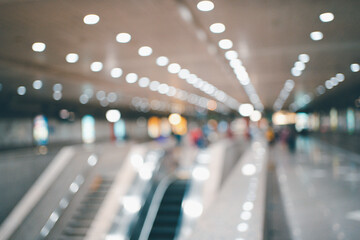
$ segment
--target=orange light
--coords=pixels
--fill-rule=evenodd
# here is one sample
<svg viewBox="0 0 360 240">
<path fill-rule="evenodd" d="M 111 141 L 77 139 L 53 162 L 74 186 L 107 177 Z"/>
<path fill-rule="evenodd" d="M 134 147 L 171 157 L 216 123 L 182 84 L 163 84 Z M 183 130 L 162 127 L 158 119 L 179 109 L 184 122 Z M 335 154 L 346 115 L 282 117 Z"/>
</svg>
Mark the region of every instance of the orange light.
<svg viewBox="0 0 360 240">
<path fill-rule="evenodd" d="M 208 110 L 214 111 L 217 107 L 217 105 L 216 101 L 212 100 L 210 100 L 207 102 L 207 106 Z"/>
<path fill-rule="evenodd" d="M 160 135 L 160 119 L 156 117 L 150 117 L 148 121 L 148 135 L 152 138 L 158 138 Z"/>
</svg>

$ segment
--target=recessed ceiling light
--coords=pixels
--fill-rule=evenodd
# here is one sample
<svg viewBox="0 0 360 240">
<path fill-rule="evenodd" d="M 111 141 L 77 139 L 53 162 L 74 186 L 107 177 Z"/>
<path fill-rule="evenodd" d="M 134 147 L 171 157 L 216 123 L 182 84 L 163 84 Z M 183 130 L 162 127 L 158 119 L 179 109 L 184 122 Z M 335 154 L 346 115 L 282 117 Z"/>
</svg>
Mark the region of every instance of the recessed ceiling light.
<svg viewBox="0 0 360 240">
<path fill-rule="evenodd" d="M 303 62 L 299 61 L 298 61 L 296 62 L 295 62 L 294 66 L 297 70 L 302 71 L 305 69 L 305 64 Z"/>
<path fill-rule="evenodd" d="M 168 71 L 171 73 L 175 74 L 180 72 L 181 68 L 179 64 L 175 63 L 171 63 L 168 67 Z"/>
<path fill-rule="evenodd" d="M 350 68 L 352 72 L 359 72 L 360 70 L 360 65 L 358 63 L 354 63 L 350 65 Z"/>
<path fill-rule="evenodd" d="M 68 63 L 76 63 L 78 61 L 79 57 L 79 55 L 75 53 L 69 53 L 68 55 L 67 53 L 66 60 Z"/>
<path fill-rule="evenodd" d="M 102 70 L 103 66 L 102 62 L 93 62 L 90 67 L 93 72 L 98 72 Z"/>
<path fill-rule="evenodd" d="M 46 44 L 42 42 L 35 42 L 34 44 L 33 42 L 32 49 L 33 51 L 38 52 L 43 52 L 46 48 Z"/>
<path fill-rule="evenodd" d="M 86 15 L 83 19 L 84 23 L 89 25 L 93 25 L 98 23 L 100 19 L 100 17 L 98 15 L 94 14 L 90 14 Z"/>
<path fill-rule="evenodd" d="M 85 104 L 88 103 L 89 99 L 87 95 L 83 94 L 79 97 L 79 100 L 81 104 Z"/>
<path fill-rule="evenodd" d="M 126 81 L 129 83 L 135 83 L 138 79 L 138 75 L 135 73 L 130 73 L 126 75 Z"/>
<path fill-rule="evenodd" d="M 340 82 L 343 82 L 345 79 L 345 75 L 341 73 L 337 73 L 336 75 L 336 79 Z"/>
<path fill-rule="evenodd" d="M 238 54 L 237 52 L 233 50 L 230 50 L 225 53 L 225 58 L 230 61 L 238 58 Z"/>
<path fill-rule="evenodd" d="M 43 84 L 41 80 L 35 80 L 33 83 L 33 88 L 37 90 L 41 89 Z"/>
<path fill-rule="evenodd" d="M 334 20 L 334 14 L 330 12 L 325 12 L 327 13 L 322 13 L 319 17 L 322 22 L 330 22 Z"/>
<path fill-rule="evenodd" d="M 152 81 L 149 85 L 150 90 L 153 91 L 157 91 L 160 84 L 158 81 Z"/>
<path fill-rule="evenodd" d="M 117 33 L 116 40 L 117 42 L 122 43 L 128 43 L 131 39 L 131 35 L 128 33 L 119 33 L 118 35 Z"/>
<path fill-rule="evenodd" d="M 310 60 L 310 58 L 308 54 L 300 54 L 298 57 L 299 61 L 303 62 L 304 63 L 308 63 Z"/>
<path fill-rule="evenodd" d="M 152 48 L 148 46 L 142 46 L 144 47 L 140 47 L 138 51 L 138 54 L 141 56 L 150 56 L 152 53 Z"/>
<path fill-rule="evenodd" d="M 164 56 L 161 56 L 156 59 L 156 64 L 159 66 L 165 66 L 169 63 L 169 59 L 168 58 Z"/>
<path fill-rule="evenodd" d="M 291 70 L 291 74 L 296 77 L 300 76 L 302 72 L 296 68 L 294 66 Z"/>
<path fill-rule="evenodd" d="M 241 104 L 239 108 L 239 112 L 242 116 L 246 117 L 251 115 L 253 113 L 254 109 L 253 105 L 249 104 Z"/>
<path fill-rule="evenodd" d="M 144 88 L 149 86 L 150 82 L 150 79 L 146 77 L 141 77 L 143 78 L 140 78 L 138 83 L 140 87 Z"/>
<path fill-rule="evenodd" d="M 213 24 L 209 27 L 209 28 L 211 32 L 216 33 L 221 33 L 225 31 L 225 29 L 226 29 L 224 24 L 220 23 L 215 23 Z"/>
<path fill-rule="evenodd" d="M 323 39 L 323 33 L 319 31 L 313 31 L 315 32 L 311 32 L 310 35 L 311 39 L 315 41 L 318 41 Z"/>
<path fill-rule="evenodd" d="M 220 48 L 224 49 L 228 49 L 232 48 L 233 44 L 231 40 L 227 39 L 224 39 L 220 40 L 218 44 Z"/>
<path fill-rule="evenodd" d="M 61 100 L 62 96 L 62 93 L 58 91 L 57 91 L 53 93 L 53 99 L 57 101 Z"/>
<path fill-rule="evenodd" d="M 181 69 L 178 74 L 179 78 L 184 79 L 185 79 L 190 76 L 190 71 L 186 69 Z"/>
<path fill-rule="evenodd" d="M 201 11 L 210 11 L 214 9 L 214 3 L 210 1 L 201 1 L 197 4 L 197 8 Z"/>
<path fill-rule="evenodd" d="M 19 95 L 25 95 L 26 91 L 26 87 L 24 86 L 19 86 L 17 89 L 18 96 Z"/>
<path fill-rule="evenodd" d="M 332 89 L 333 87 L 333 85 L 331 81 L 329 80 L 328 79 L 325 83 L 325 87 L 328 89 Z"/>
<path fill-rule="evenodd" d="M 325 91 L 326 91 L 324 86 L 321 85 L 316 88 L 317 92 L 321 95 L 325 93 Z"/>
<path fill-rule="evenodd" d="M 53 90 L 55 92 L 61 92 L 63 88 L 62 84 L 58 83 L 56 83 L 55 85 L 54 83 Z"/>
<path fill-rule="evenodd" d="M 120 78 L 122 76 L 123 72 L 121 68 L 114 68 L 110 71 L 112 72 L 110 73 L 113 78 Z"/>
</svg>

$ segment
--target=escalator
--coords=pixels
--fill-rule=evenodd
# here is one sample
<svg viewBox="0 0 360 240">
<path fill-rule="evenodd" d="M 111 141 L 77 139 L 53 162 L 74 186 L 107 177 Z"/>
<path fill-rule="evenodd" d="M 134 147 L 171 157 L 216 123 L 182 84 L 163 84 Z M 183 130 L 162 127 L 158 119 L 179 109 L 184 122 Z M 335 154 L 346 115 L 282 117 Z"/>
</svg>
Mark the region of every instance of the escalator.
<svg viewBox="0 0 360 240">
<path fill-rule="evenodd" d="M 188 184 L 188 180 L 180 180 L 178 179 L 171 182 L 164 193 L 157 211 L 156 216 L 153 222 L 150 232 L 146 238 L 150 240 L 170 240 L 175 239 L 178 231 L 178 228 L 181 224 L 181 217 L 182 201 L 184 197 Z"/>
<path fill-rule="evenodd" d="M 112 180 L 104 177 L 97 177 L 93 182 L 88 192 L 84 197 L 74 214 L 63 230 L 58 240 L 77 240 L 84 239 L 92 223 L 112 183 Z"/>
</svg>

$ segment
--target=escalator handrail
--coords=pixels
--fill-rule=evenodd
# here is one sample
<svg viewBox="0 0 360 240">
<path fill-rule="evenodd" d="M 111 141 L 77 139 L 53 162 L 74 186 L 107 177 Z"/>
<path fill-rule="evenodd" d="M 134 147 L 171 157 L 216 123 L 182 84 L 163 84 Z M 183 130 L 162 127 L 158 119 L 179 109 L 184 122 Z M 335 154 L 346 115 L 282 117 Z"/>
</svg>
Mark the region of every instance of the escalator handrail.
<svg viewBox="0 0 360 240">
<path fill-rule="evenodd" d="M 169 175 L 162 179 L 156 189 L 153 197 L 150 204 L 148 212 L 145 218 L 144 224 L 139 237 L 139 240 L 147 240 L 150 234 L 159 209 L 160 207 L 161 202 L 166 191 L 169 186 L 174 178 L 173 176 Z"/>
</svg>

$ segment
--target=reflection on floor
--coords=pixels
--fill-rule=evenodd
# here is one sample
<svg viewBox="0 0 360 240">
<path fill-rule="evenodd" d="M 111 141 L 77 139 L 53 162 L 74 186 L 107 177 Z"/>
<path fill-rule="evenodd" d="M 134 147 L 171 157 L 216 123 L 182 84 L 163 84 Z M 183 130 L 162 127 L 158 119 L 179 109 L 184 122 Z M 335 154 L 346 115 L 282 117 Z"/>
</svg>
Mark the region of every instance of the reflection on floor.
<svg viewBox="0 0 360 240">
<path fill-rule="evenodd" d="M 355 154 L 310 138 L 298 138 L 296 152 L 290 154 L 284 145 L 275 145 L 271 150 L 276 158 L 277 171 L 282 197 L 285 204 L 286 213 L 291 234 L 294 240 L 330 239 L 360 239 L 360 164 L 359 166 L 360 155 Z"/>
</svg>

